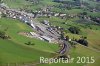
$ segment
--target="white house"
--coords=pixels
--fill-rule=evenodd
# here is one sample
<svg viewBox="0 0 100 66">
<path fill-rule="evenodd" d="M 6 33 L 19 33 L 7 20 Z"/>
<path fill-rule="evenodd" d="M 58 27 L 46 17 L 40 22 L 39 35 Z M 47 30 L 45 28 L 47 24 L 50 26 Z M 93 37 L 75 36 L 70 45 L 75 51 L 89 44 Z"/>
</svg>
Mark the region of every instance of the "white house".
<svg viewBox="0 0 100 66">
<path fill-rule="evenodd" d="M 35 25 L 32 23 L 31 22 L 31 27 L 35 29 Z"/>
<path fill-rule="evenodd" d="M 53 43 L 54 39 L 52 38 L 50 38 L 46 36 L 41 36 L 41 38 L 42 38 L 46 41 L 50 43 Z"/>
</svg>

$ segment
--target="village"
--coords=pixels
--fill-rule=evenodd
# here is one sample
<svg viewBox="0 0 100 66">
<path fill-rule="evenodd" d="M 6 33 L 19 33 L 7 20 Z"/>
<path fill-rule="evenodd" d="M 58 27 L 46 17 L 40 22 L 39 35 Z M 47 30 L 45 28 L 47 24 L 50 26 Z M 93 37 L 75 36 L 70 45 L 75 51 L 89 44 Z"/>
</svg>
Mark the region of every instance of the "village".
<svg viewBox="0 0 100 66">
<path fill-rule="evenodd" d="M 69 51 L 70 47 L 67 41 L 67 44 L 66 42 L 64 39 L 60 39 L 61 30 L 60 32 L 61 28 L 61 27 L 58 28 L 51 26 L 47 20 L 43 20 L 45 21 L 42 23 L 37 22 L 39 21 L 36 22 L 32 19 L 37 18 L 33 15 L 35 14 L 24 12 L 26 11 L 19 11 L 14 9 L 10 9 L 6 7 L 3 5 L 1 5 L 0 8 L 1 13 L 5 14 L 7 18 L 10 18 L 17 19 L 23 22 L 24 23 L 25 23 L 31 27 L 32 27 L 33 31 L 34 32 L 21 32 L 18 34 L 22 35 L 32 38 L 36 38 L 41 40 L 46 41 L 50 43 L 56 43 L 54 44 L 60 43 L 60 47 L 62 48 L 58 51 L 58 53 L 63 54 Z M 61 14 L 61 16 L 64 16 L 66 14 Z M 55 14 L 55 16 L 58 16 L 58 14 Z M 71 39 L 68 40 L 71 41 Z"/>
<path fill-rule="evenodd" d="M 62 29 L 64 29 L 59 26 L 57 28 L 55 25 L 51 25 L 49 21 L 47 20 L 42 20 L 44 21 L 40 23 L 40 22 L 34 19 L 41 17 L 46 17 L 51 18 L 52 16 L 62 18 L 60 19 L 73 18 L 78 18 L 76 17 L 81 18 L 88 20 L 88 21 L 92 21 L 92 18 L 86 15 L 84 14 L 86 13 L 80 14 L 69 14 L 69 15 L 64 13 L 60 13 L 52 12 L 50 11 L 50 7 L 46 8 L 44 8 L 40 11 L 36 11 L 31 13 L 30 11 L 29 13 L 24 10 L 10 9 L 5 3 L 1 3 L 3 4 L 0 4 L 0 12 L 2 15 L 3 13 L 5 17 L 6 14 L 6 17 L 20 20 L 21 21 L 24 23 L 25 23 L 31 27 L 32 27 L 33 31 L 34 32 L 21 32 L 18 34 L 23 35 L 30 38 L 35 38 L 39 39 L 43 41 L 46 41 L 50 43 L 56 43 L 54 44 L 60 43 L 62 48 L 60 52 L 61 53 L 65 54 L 63 53 L 66 52 L 66 50 L 69 50 L 69 46 L 70 47 L 68 43 L 66 45 L 65 39 L 67 38 L 61 39 Z M 71 41 L 71 42 L 76 44 L 78 42 L 72 41 L 71 40 L 70 37 L 68 41 Z M 97 19 L 98 22 L 100 20 L 97 16 L 96 20 Z M 97 21 L 95 24 L 99 24 Z M 62 45 L 63 43 L 63 47 Z M 62 52 L 63 50 L 64 52 Z"/>
<path fill-rule="evenodd" d="M 99 40 L 100 36 L 99 34 L 100 32 L 100 14 L 99 16 L 100 9 L 99 4 L 100 6 L 100 0 L 0 0 L 0 66 L 49 66 L 47 65 L 54 66 L 67 66 L 65 65 L 72 66 L 98 66 L 100 63 L 98 63 L 100 59 L 99 57 L 100 55 L 100 38 Z M 48 63 L 45 63 L 38 60 L 42 57 L 42 58 L 49 58 L 47 59 L 53 58 L 51 59 L 56 59 L 55 61 L 59 60 L 59 59 L 63 58 L 62 62 L 63 61 L 70 61 L 72 57 L 73 58 L 76 60 L 72 62 L 74 63 L 69 63 L 65 64 L 61 63 L 51 63 L 54 61 L 50 60 L 49 59 Z M 80 59 L 80 63 L 76 61 Z M 88 62 L 89 60 L 89 64 Z"/>
<path fill-rule="evenodd" d="M 87 16 L 85 12 L 81 14 L 69 14 L 69 15 L 65 13 L 58 13 L 50 11 L 51 7 L 44 8 L 40 11 L 28 12 L 24 10 L 10 9 L 5 3 L 1 3 L 3 4 L 0 4 L 0 13 L 6 15 L 6 17 L 20 20 L 21 21 L 24 23 L 25 23 L 31 27 L 32 27 L 33 31 L 34 32 L 21 32 L 18 34 L 23 35 L 30 38 L 35 38 L 39 39 L 43 41 L 46 41 L 50 43 L 55 43 L 55 44 L 59 43 L 61 44 L 61 47 L 64 47 L 61 49 L 60 53 L 63 53 L 66 52 L 66 50 L 69 50 L 69 46 L 68 42 L 66 45 L 66 42 L 64 42 L 66 38 L 62 39 L 61 40 L 62 29 L 64 29 L 59 26 L 57 28 L 55 25 L 51 25 L 49 21 L 47 20 L 43 20 L 43 22 L 38 22 L 40 21 L 35 20 L 36 18 L 45 17 L 51 18 L 52 16 L 54 17 L 58 17 L 62 19 L 71 18 L 78 18 L 76 17 L 84 19 L 91 22 L 94 21 L 98 21 L 97 22 L 93 22 L 93 24 L 95 24 L 99 25 L 100 18 L 97 17 L 93 20 L 92 17 L 88 16 Z M 70 41 L 76 44 L 78 42 L 72 41 L 71 41 L 70 37 L 68 41 Z M 94 12 L 95 12 L 94 8 L 93 11 Z M 64 51 L 64 52 L 62 52 L 63 50 Z M 62 45 L 63 44 L 63 46 Z"/>
</svg>

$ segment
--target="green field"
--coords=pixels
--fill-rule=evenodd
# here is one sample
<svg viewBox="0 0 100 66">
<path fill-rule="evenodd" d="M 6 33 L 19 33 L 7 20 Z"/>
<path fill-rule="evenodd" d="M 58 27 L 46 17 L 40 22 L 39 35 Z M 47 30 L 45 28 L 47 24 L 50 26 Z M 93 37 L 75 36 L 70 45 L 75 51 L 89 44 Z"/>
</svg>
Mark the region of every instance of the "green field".
<svg viewBox="0 0 100 66">
<path fill-rule="evenodd" d="M 100 26 L 96 25 L 91 25 L 90 23 L 90 25 L 79 23 L 77 23 L 74 21 L 80 19 L 78 18 L 73 18 L 69 19 L 65 20 L 67 19 L 62 19 L 58 17 L 50 17 L 52 18 L 40 17 L 42 18 L 37 18 L 37 21 L 38 19 L 41 23 L 43 20 L 47 20 L 50 21 L 51 24 L 57 26 L 63 27 L 63 28 L 67 29 L 71 26 L 78 26 L 81 30 L 81 34 L 79 35 L 70 33 L 68 30 L 65 30 L 67 36 L 68 35 L 72 40 L 73 38 L 73 37 L 77 39 L 78 39 L 82 36 L 87 36 L 87 40 L 89 41 L 89 46 L 98 50 L 100 50 L 99 46 L 100 48 L 100 38 L 99 40 L 100 34 L 99 36 L 100 30 Z M 65 23 L 67 24 L 62 24 Z M 90 28 L 91 28 L 91 29 L 90 30 Z"/>
<path fill-rule="evenodd" d="M 16 19 L 7 18 L 2 17 L 4 18 L 0 18 L 0 31 L 4 31 L 7 35 L 11 37 L 11 39 L 5 39 L 5 40 L 0 38 L 0 66 L 7 66 L 7 64 L 15 64 L 13 65 L 8 65 L 11 66 L 15 66 L 16 62 L 18 64 L 22 64 L 27 63 L 32 64 L 32 63 L 34 64 L 39 62 L 39 59 L 41 56 L 49 58 L 56 56 L 56 51 L 60 49 L 59 48 L 58 44 L 52 44 L 45 41 L 42 41 L 35 38 L 29 38 L 25 36 L 19 34 L 19 32 L 31 32 L 33 31 L 31 27 L 30 27 L 26 24 Z M 54 17 L 54 16 L 49 18 L 45 17 L 41 17 L 34 19 L 40 22 L 44 21 L 42 20 L 47 20 L 49 21 L 51 25 L 58 26 L 63 27 L 61 28 L 67 29 L 63 31 L 66 33 L 64 34 L 69 36 L 69 38 L 74 39 L 72 38 L 78 39 L 82 36 L 86 36 L 87 38 L 88 43 L 89 41 L 88 47 L 83 46 L 79 44 L 77 44 L 75 48 L 73 47 L 71 47 L 69 54 L 72 58 L 75 58 L 74 63 L 62 64 L 64 63 L 50 64 L 39 64 L 35 66 L 99 66 L 100 64 L 100 27 L 99 25 L 95 25 L 90 23 L 84 24 L 80 22 L 80 23 L 75 22 L 78 20 L 80 20 L 81 19 L 77 17 L 73 18 L 68 18 L 62 19 L 58 17 Z M 48 6 L 59 6 L 61 3 L 52 2 L 52 0 L 40 0 L 40 3 L 38 4 L 33 4 L 30 2 L 23 0 L 2 0 L 11 8 L 18 9 L 22 8 L 21 9 L 31 10 L 33 11 L 40 10 L 42 8 L 46 8 Z M 90 12 L 87 7 L 86 7 L 82 9 L 78 9 L 73 7 L 74 8 L 67 10 L 69 9 L 62 9 L 55 7 L 51 9 L 51 11 L 56 12 L 62 13 L 66 13 L 68 15 L 79 14 L 85 12 L 87 12 L 87 16 L 98 17 L 100 17 L 100 12 Z M 78 55 L 80 57 L 94 57 L 95 63 L 76 63 Z M 81 33 L 79 34 L 72 34 L 72 33 L 68 31 L 68 28 L 72 26 L 75 26 L 81 29 Z M 95 2 L 91 0 L 83 0 L 90 4 L 87 6 L 92 7 L 97 7 L 98 2 Z M 35 45 L 26 45 L 27 42 L 31 42 Z M 65 0 L 68 1 L 73 1 L 71 0 Z"/>
<path fill-rule="evenodd" d="M 82 34 L 79 35 L 70 33 L 71 32 L 65 31 L 67 32 L 66 35 L 68 35 L 72 40 L 73 38 L 73 37 L 77 39 L 78 39 L 82 36 L 87 36 L 87 39 L 89 43 L 89 47 L 87 48 L 83 46 L 77 45 L 78 46 L 74 49 L 73 47 L 71 50 L 69 54 L 73 57 L 76 58 L 77 56 L 84 57 L 82 56 L 89 57 L 94 56 L 95 58 L 95 60 L 96 62 L 92 64 L 85 64 L 87 66 L 96 66 L 100 65 L 99 60 L 100 62 L 100 55 L 99 57 L 100 53 L 100 52 L 97 51 L 100 51 L 100 34 L 99 36 L 100 30 L 100 26 L 94 25 L 88 25 L 91 27 L 86 26 L 86 24 L 77 23 L 73 22 L 79 18 L 68 19 L 68 20 L 57 18 L 59 17 L 52 17 L 50 18 L 42 17 L 40 18 L 36 19 L 40 21 L 40 22 L 44 20 L 49 20 L 52 25 L 58 26 L 62 27 L 66 29 L 71 26 L 79 26 L 77 27 L 81 28 Z M 71 64 L 49 64 L 49 66 L 59 66 L 63 65 L 64 66 L 68 65 L 69 66 L 74 66 L 72 65 L 77 66 L 83 66 L 84 64 L 80 64 L 75 63 Z M 63 24 L 63 22 L 66 22 L 68 24 Z M 47 66 L 45 64 L 42 66 Z M 89 28 L 92 27 L 92 29 Z"/>
<path fill-rule="evenodd" d="M 67 66 L 65 65 L 72 66 L 85 66 L 83 65 L 90 66 L 96 66 L 100 65 L 99 60 L 100 62 L 100 53 L 85 47 L 81 46 L 82 45 L 77 45 L 76 48 L 72 48 L 70 51 L 70 53 L 69 53 L 72 58 L 75 58 L 74 63 L 62 63 L 54 64 L 50 64 L 38 65 L 41 66 L 48 66 L 46 65 L 51 66 Z M 90 64 L 92 63 L 89 64 L 85 63 L 79 63 L 79 64 L 75 62 L 78 60 L 77 57 L 94 57 L 95 59 L 95 63 Z"/>
<path fill-rule="evenodd" d="M 31 6 L 31 3 L 29 3 L 24 0 L 3 0 L 9 7 L 14 8 L 21 8 L 26 6 L 30 4 Z"/>
<path fill-rule="evenodd" d="M 13 19 L 5 18 L 1 18 L 0 21 L 0 30 L 6 30 L 4 29 L 8 28 L 6 32 L 11 38 L 11 40 L 4 40 L 0 39 L 0 64 L 9 63 L 16 63 L 31 62 L 37 62 L 39 61 L 39 57 L 41 56 L 46 57 L 52 57 L 52 53 L 55 53 L 56 50 L 58 50 L 58 46 L 53 44 L 50 44 L 46 42 L 41 41 L 36 39 L 32 39 L 19 35 L 18 32 L 25 31 L 27 32 L 32 31 L 30 27 L 23 23 L 17 20 Z M 100 59 L 98 57 L 100 57 L 100 53 L 95 51 L 91 49 L 86 48 L 83 46 L 77 45 L 77 48 L 72 48 L 70 51 L 69 55 L 72 57 L 76 58 L 78 56 L 82 57 L 83 56 L 87 57 L 88 55 L 89 57 L 93 56 L 96 58 L 94 59 L 98 58 L 95 63 L 94 65 L 99 63 L 98 62 Z M 53 66 L 57 65 L 60 66 L 60 65 L 64 66 L 67 65 L 71 66 L 75 65 L 76 66 L 80 66 L 85 65 L 81 63 L 79 64 L 75 63 L 71 64 L 65 64 L 59 63 L 61 64 L 50 64 L 48 65 Z M 27 42 L 29 41 L 31 41 L 36 44 L 33 46 L 28 46 L 23 43 Z M 49 64 L 43 64 L 41 65 L 41 63 L 39 66 L 45 66 Z M 90 65 L 92 64 L 87 64 Z M 20 25 L 22 26 L 19 26 Z"/>
<path fill-rule="evenodd" d="M 57 51 L 58 49 L 57 50 L 58 46 L 53 44 L 50 44 L 46 42 L 41 41 L 37 39 L 34 39 L 28 38 L 18 34 L 18 32 L 24 32 L 22 31 L 29 32 L 33 30 L 27 25 L 17 20 L 6 18 L 1 18 L 0 21 L 0 30 L 5 31 L 7 35 L 8 35 L 12 38 L 9 40 L 4 40 L 0 39 L 0 61 L 1 65 L 3 63 L 7 63 L 20 62 L 18 63 L 25 62 L 29 62 L 38 60 L 40 56 L 48 56 L 46 57 L 50 56 L 51 53 L 55 53 L 56 49 Z M 24 44 L 27 42 L 30 41 L 34 43 L 36 45 L 32 46 L 28 46 Z M 6 31 L 4 30 L 7 29 Z M 22 26 L 19 26 L 20 25 Z"/>
<path fill-rule="evenodd" d="M 44 8 L 48 6 L 46 5 L 50 5 L 57 4 L 57 3 L 51 1 L 53 0 L 47 0 L 49 1 L 45 0 L 40 1 L 40 3 L 38 4 L 31 4 L 33 3 L 25 0 L 4 0 L 4 3 L 6 3 L 8 7 L 9 6 L 11 8 L 21 9 L 20 8 L 22 9 L 31 10 L 35 11 L 40 9 L 44 7 Z"/>
</svg>

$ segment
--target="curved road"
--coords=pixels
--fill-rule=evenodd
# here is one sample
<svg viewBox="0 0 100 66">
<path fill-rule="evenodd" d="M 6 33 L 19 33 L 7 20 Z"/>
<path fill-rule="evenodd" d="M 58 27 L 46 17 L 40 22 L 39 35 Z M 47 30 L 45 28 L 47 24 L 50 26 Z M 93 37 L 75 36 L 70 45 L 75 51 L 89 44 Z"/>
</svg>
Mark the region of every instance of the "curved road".
<svg viewBox="0 0 100 66">
<path fill-rule="evenodd" d="M 68 53 L 70 48 L 70 46 L 68 42 L 68 41 L 63 40 L 62 45 L 64 46 L 60 47 L 63 49 L 60 49 L 59 53 L 62 54 Z"/>
</svg>

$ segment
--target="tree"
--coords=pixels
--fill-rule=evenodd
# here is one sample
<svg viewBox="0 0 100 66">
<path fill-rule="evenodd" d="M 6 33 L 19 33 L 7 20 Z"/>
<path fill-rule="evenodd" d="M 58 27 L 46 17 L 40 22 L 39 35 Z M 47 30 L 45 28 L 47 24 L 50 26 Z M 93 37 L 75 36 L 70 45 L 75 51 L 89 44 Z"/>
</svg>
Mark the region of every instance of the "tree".
<svg viewBox="0 0 100 66">
<path fill-rule="evenodd" d="M 33 3 L 33 4 L 37 4 L 41 1 L 39 0 L 27 0 L 25 1 L 29 1 Z"/>
<path fill-rule="evenodd" d="M 88 46 L 88 41 L 86 39 L 82 38 L 83 39 L 79 39 L 77 42 L 85 46 Z"/>
<path fill-rule="evenodd" d="M 30 41 L 26 42 L 28 43 L 24 43 L 27 45 L 36 45 Z"/>
<path fill-rule="evenodd" d="M 69 36 L 66 36 L 65 39 L 67 41 L 69 41 Z"/>
<path fill-rule="evenodd" d="M 2 12 L 2 17 L 6 17 L 7 15 L 3 13 Z"/>
<path fill-rule="evenodd" d="M 87 12 L 83 12 L 82 15 L 87 15 Z"/>
<path fill-rule="evenodd" d="M 0 3 L 3 3 L 3 0 L 0 0 Z"/>
<path fill-rule="evenodd" d="M 62 31 L 61 30 L 60 39 L 64 39 L 64 32 Z"/>
<path fill-rule="evenodd" d="M 80 33 L 80 29 L 78 27 L 72 26 L 71 27 L 70 26 L 68 30 L 72 33 L 75 34 L 79 34 Z"/>
<path fill-rule="evenodd" d="M 5 32 L 1 31 L 0 32 L 0 38 L 3 38 L 5 36 Z"/>
<path fill-rule="evenodd" d="M 6 33 L 4 31 L 0 31 L 0 38 L 5 39 L 7 39 Z"/>
</svg>

